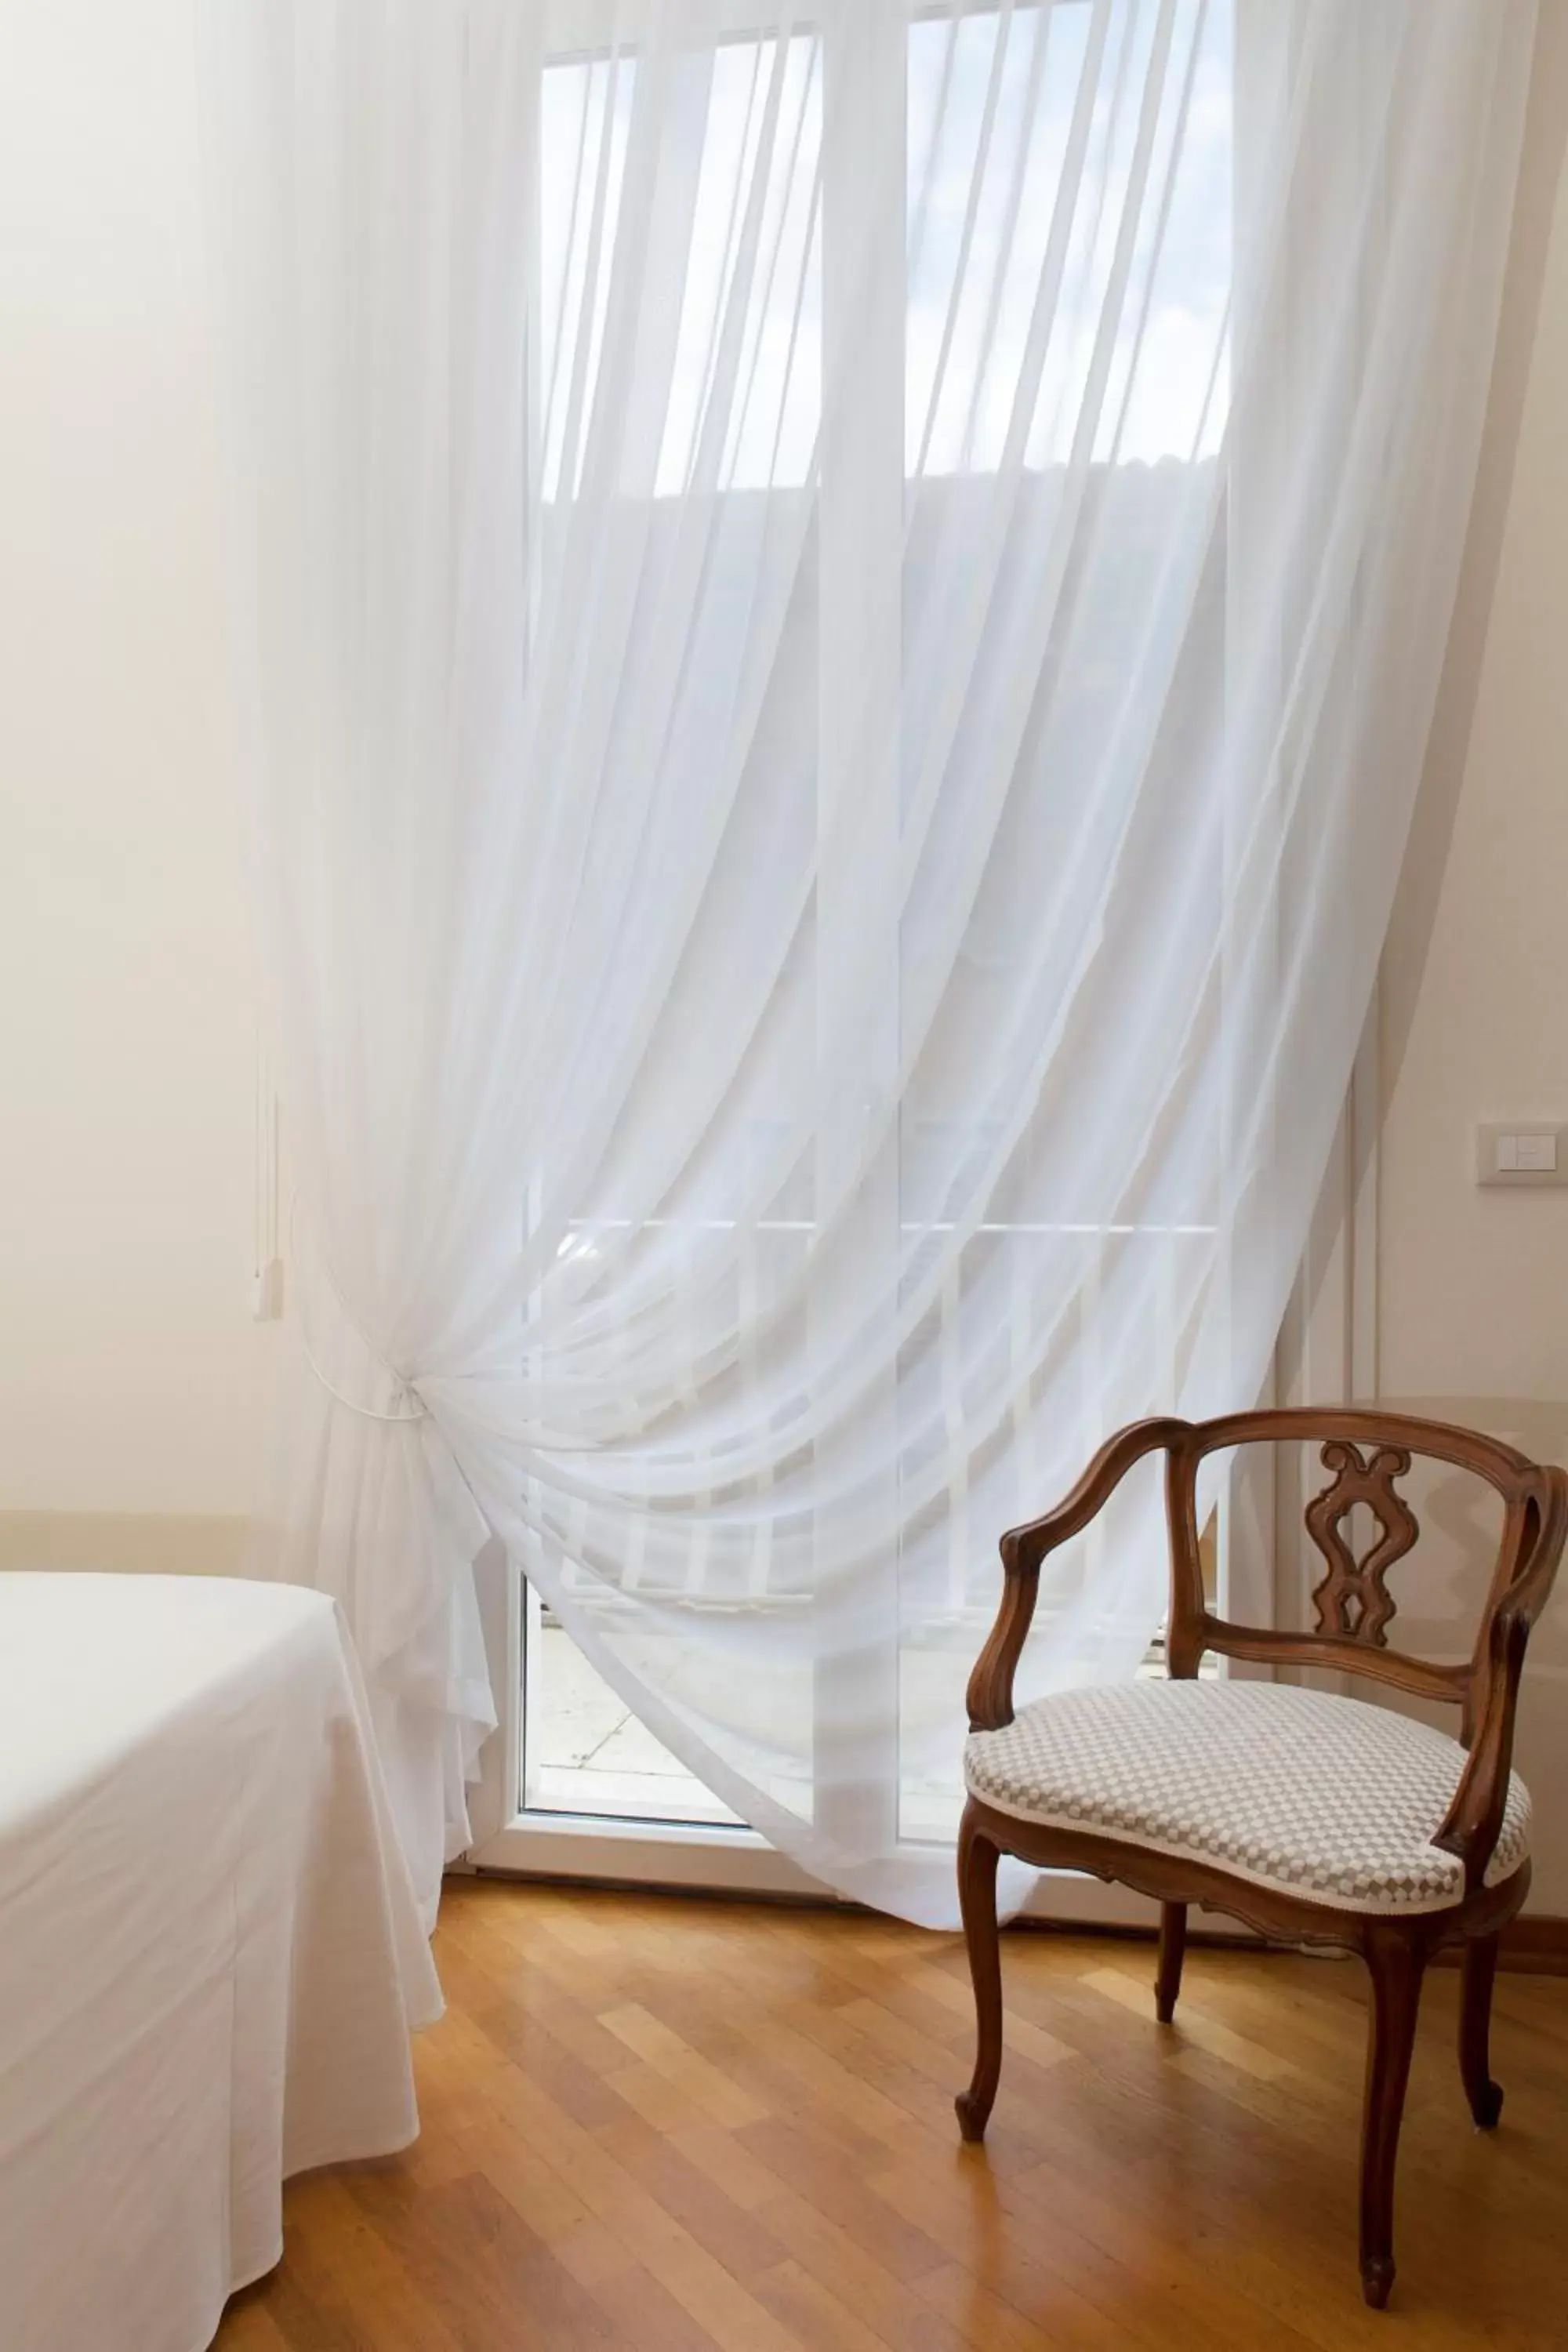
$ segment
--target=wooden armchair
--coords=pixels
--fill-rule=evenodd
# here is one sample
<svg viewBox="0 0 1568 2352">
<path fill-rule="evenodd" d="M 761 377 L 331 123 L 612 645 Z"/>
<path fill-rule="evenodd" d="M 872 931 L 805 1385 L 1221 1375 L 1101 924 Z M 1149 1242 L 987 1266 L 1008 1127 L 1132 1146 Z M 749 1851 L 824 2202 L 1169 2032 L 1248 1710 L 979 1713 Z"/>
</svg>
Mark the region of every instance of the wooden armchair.
<svg viewBox="0 0 1568 2352">
<path fill-rule="evenodd" d="M 1111 1438 L 1058 1510 L 1002 1538 L 1005 1586 L 998 1619 L 972 1675 L 958 1878 L 979 2022 L 974 2077 L 955 2104 L 965 2138 L 982 2137 L 996 2092 L 1003 2041 L 995 1881 L 999 1853 L 1121 1881 L 1162 1903 L 1155 2000 L 1159 2021 L 1171 2021 L 1179 1990 L 1189 1904 L 1231 1914 L 1275 1938 L 1360 1950 L 1373 1988 L 1362 2152 L 1360 2263 L 1366 2301 L 1382 2308 L 1393 2284 L 1392 2208 L 1395 2157 L 1424 1969 L 1437 1948 L 1463 1945 L 1459 2068 L 1477 2126 L 1496 2125 L 1503 2095 L 1489 2075 L 1489 2026 L 1500 1931 L 1520 1910 L 1529 1886 L 1529 1798 L 1510 1766 L 1520 1677 L 1529 1633 L 1549 1593 L 1568 1526 L 1568 1475 L 1477 1433 L 1392 1413 L 1314 1409 L 1253 1412 L 1194 1424 L 1167 1417 L 1136 1423 Z M 1163 1450 L 1171 1564 L 1168 1681 L 1068 1691 L 1014 1711 L 1013 1679 L 1033 1614 L 1042 1559 L 1093 1519 L 1131 1465 Z M 1215 1449 L 1277 1440 L 1320 1440 L 1331 1483 L 1306 1508 L 1307 1526 L 1329 1565 L 1314 1593 L 1318 1630 L 1294 1633 L 1232 1624 L 1211 1613 L 1203 1592 L 1195 1507 L 1196 1466 Z M 1465 1664 L 1434 1665 L 1389 1649 L 1384 1631 L 1395 1610 L 1384 1578 L 1417 1541 L 1418 1523 L 1395 1487 L 1415 1453 L 1462 1467 L 1490 1482 L 1504 1499 L 1503 1530 L 1476 1646 Z M 1382 1706 L 1283 1684 L 1195 1677 L 1207 1651 L 1241 1660 L 1344 1671 L 1462 1708 L 1459 1740 Z M 1342 1526 L 1358 1503 L 1377 1521 L 1378 1539 L 1362 1559 L 1352 1555 Z"/>
</svg>

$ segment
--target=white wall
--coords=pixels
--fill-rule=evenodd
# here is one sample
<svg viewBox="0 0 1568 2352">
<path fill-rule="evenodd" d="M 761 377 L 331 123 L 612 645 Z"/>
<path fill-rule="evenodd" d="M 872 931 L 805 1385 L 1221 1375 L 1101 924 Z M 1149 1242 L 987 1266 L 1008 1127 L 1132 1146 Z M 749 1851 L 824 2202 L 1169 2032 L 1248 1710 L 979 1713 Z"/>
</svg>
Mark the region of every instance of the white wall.
<svg viewBox="0 0 1568 2352">
<path fill-rule="evenodd" d="M 115 1526 L 39 1527 L 31 1515 L 201 1515 L 197 1547 L 222 1551 L 248 1501 L 267 1334 L 248 1320 L 255 1003 L 243 907 L 218 582 L 217 497 L 199 215 L 192 0 L 0 0 L 0 1560 L 117 1549 Z"/>
<path fill-rule="evenodd" d="M 1486 454 L 1441 705 L 1384 966 L 1380 1028 L 1385 1100 L 1380 1143 L 1377 1343 L 1380 1394 L 1408 1408 L 1488 1429 L 1540 1457 L 1568 1463 L 1568 1190 L 1483 1190 L 1474 1182 L 1474 1124 L 1511 1118 L 1568 1121 L 1568 182 L 1558 178 L 1568 100 L 1568 11 L 1546 10 L 1533 94 L 1531 140 Z M 1540 1823 L 1532 1908 L 1568 1915 L 1568 1570 L 1533 1643 L 1521 1723 L 1521 1765 L 1536 1790 Z M 1451 1630 L 1476 1598 L 1476 1580 L 1440 1567 Z M 1461 1508 L 1454 1481 L 1433 1515 L 1455 1553 Z"/>
</svg>

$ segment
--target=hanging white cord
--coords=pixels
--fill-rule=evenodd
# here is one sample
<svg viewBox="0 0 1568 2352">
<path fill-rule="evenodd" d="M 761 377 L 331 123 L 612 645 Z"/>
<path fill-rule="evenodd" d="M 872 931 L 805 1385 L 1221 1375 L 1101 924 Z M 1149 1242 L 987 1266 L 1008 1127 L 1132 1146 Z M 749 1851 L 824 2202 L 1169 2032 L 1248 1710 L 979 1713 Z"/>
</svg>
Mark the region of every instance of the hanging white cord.
<svg viewBox="0 0 1568 2352">
<path fill-rule="evenodd" d="M 383 1423 L 413 1423 L 429 1416 L 429 1409 L 412 1383 L 380 1357 L 348 1308 L 325 1255 L 321 1259 L 321 1273 L 345 1320 L 372 1357 L 381 1364 L 400 1392 L 412 1400 L 416 1409 L 413 1412 L 381 1411 L 361 1403 L 340 1390 L 324 1373 L 311 1347 L 307 1317 L 303 1306 L 303 1284 L 299 1285 L 299 1328 L 301 1349 L 311 1372 L 326 1392 L 347 1410 L 362 1417 Z M 296 1236 L 299 1189 L 291 1189 L 288 1222 L 289 1259 L 298 1273 L 300 1260 Z"/>
<path fill-rule="evenodd" d="M 279 1141 L 278 1100 L 272 1055 L 259 1026 L 256 1037 L 254 1059 L 255 1092 L 253 1109 L 253 1280 L 259 1286 L 279 1255 Z"/>
</svg>

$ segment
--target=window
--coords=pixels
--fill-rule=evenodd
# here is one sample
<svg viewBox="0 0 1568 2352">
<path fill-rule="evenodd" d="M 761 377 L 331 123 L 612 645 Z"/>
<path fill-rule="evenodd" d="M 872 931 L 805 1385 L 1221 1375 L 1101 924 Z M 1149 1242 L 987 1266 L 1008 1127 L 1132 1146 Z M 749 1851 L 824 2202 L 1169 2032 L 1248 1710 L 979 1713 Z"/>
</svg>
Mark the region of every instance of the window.
<svg viewBox="0 0 1568 2352">
<path fill-rule="evenodd" d="M 665 371 L 653 495 L 668 499 L 702 484 L 728 491 L 805 485 L 813 463 L 819 410 L 821 316 L 819 170 L 822 126 L 822 45 L 815 36 L 724 43 L 691 95 L 690 219 L 671 231 L 684 240 L 684 299 L 671 345 L 650 364 Z M 606 308 L 621 230 L 622 194 L 638 69 L 636 54 L 615 52 L 547 65 L 542 78 L 539 431 L 544 499 L 552 501 L 578 488 L 603 366 Z"/>
<path fill-rule="evenodd" d="M 824 868 L 805 920 L 780 954 L 878 959 L 886 984 L 853 1045 L 843 1135 L 868 1101 L 902 1092 L 904 1115 L 863 1240 L 911 1299 L 966 1171 L 1017 1142 L 1002 1112 L 976 1117 L 963 1082 L 975 1032 L 996 1017 L 988 940 L 1029 935 L 1012 894 L 1071 824 L 1062 781 L 1113 761 L 1126 669 L 1159 653 L 1160 571 L 1197 542 L 1228 403 L 1232 132 L 1230 0 L 1179 0 L 1166 12 L 1084 1 L 905 12 L 865 0 L 778 37 L 737 32 L 703 65 L 672 67 L 689 133 L 682 169 L 639 176 L 638 56 L 587 42 L 543 68 L 537 319 L 530 425 L 545 563 L 637 545 L 637 577 L 679 593 L 683 562 L 714 568 L 773 533 L 779 558 L 753 573 L 772 600 L 769 701 L 747 721 L 798 746 L 799 804 L 773 851 L 784 871 L 847 818 L 880 835 L 890 870 L 939 762 L 972 755 L 955 728 L 985 737 L 999 773 L 1032 770 L 960 940 L 938 895 L 912 900 L 868 948 L 866 908 L 837 902 Z M 956 1818 L 963 1685 L 993 1607 L 995 1529 L 1044 1499 L 1028 1412 L 1029 1365 L 1094 1334 L 1047 1329 L 1053 1297 L 1104 1288 L 1157 1316 L 1192 1230 L 1149 1204 L 1129 1216 L 1101 1139 L 1099 1178 L 1045 1218 L 1000 1210 L 970 1237 L 952 1282 L 912 1317 L 898 1389 L 865 1408 L 908 1417 L 911 1434 L 886 1519 L 907 1529 L 883 1589 L 899 1836 L 945 1836 Z M 731 1831 L 735 1816 L 644 1730 L 536 1598 L 526 1601 L 514 1799 L 527 1816 L 588 1814 Z M 689 1540 L 653 1523 L 647 1563 L 617 1564 L 624 1591 L 646 1580 L 691 1612 L 773 1608 L 781 1629 L 775 1685 L 754 1695 L 752 1776 L 788 1806 L 854 1805 L 863 1774 L 823 1772 L 834 1703 L 788 1633 L 813 1573 L 810 1542 Z M 804 1160 L 791 1145 L 821 1071 L 822 1039 L 791 1036 L 731 1107 L 664 1244 L 725 1223 L 724 1154 L 781 1170 L 773 1208 L 737 1246 L 732 1280 L 789 1301 L 836 1182 L 832 1118 Z M 958 1399 L 960 1318 L 991 1318 L 990 1370 L 1020 1385 L 1007 1464 L 944 1468 L 939 1436 Z M 1018 637 L 1055 607 L 1055 514 L 1072 499 L 1090 509 L 1064 663 L 1029 709 L 1013 707 Z M 960 722 L 929 702 L 923 635 L 953 627 L 952 580 L 984 581 L 968 705 Z M 676 794 L 734 713 L 707 694 L 700 657 L 663 754 Z M 635 301 L 635 240 L 682 239 L 689 256 L 679 317 L 655 318 Z M 605 1197 L 585 1202 L 563 1248 L 613 1249 L 648 1221 Z M 892 288 L 869 364 L 840 377 L 835 326 Z M 605 791 L 638 687 L 634 664 L 605 721 Z M 607 1654 L 641 1639 L 605 1593 L 595 1620 Z M 1079 1456 L 1103 1434 L 1103 1400 L 1086 1384 L 1084 1423 L 1063 1448 Z M 901 562 L 866 521 L 892 500 L 902 518 Z M 563 1539 L 556 1572 L 593 1592 Z M 1099 874 L 1079 860 L 1062 886 L 1092 892 Z M 1170 55 L 1152 76 L 1147 45 L 1163 37 Z M 1039 1000 L 1056 984 L 1042 945 Z"/>
</svg>

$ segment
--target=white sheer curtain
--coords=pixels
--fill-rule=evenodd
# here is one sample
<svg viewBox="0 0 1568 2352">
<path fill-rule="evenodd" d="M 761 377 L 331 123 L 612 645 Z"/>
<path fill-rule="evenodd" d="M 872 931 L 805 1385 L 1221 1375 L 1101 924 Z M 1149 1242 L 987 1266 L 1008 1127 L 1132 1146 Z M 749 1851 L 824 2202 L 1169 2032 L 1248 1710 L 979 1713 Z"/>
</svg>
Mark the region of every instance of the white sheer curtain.
<svg viewBox="0 0 1568 2352">
<path fill-rule="evenodd" d="M 1004 0 L 984 6 L 805 0 L 213 0 L 213 147 L 255 579 L 257 857 L 299 1191 L 295 1320 L 305 1349 L 269 1563 L 340 1594 L 360 1643 L 414 1866 L 433 1907 L 442 1855 L 464 1843 L 463 1780 L 491 1717 L 469 1563 L 490 1528 L 653 1731 L 741 1813 L 835 1886 L 929 1921 L 953 1916 L 942 1810 L 958 1773 L 964 1675 L 994 1600 L 998 1532 L 1047 1505 L 1113 1425 L 1152 1409 L 1205 1413 L 1257 1396 L 1335 1126 L 1384 930 L 1445 641 L 1489 373 L 1533 25 L 1523 0 Z M 1028 1662 L 1037 1682 L 1131 1673 L 1163 1609 L 1163 1550 L 1138 1495 L 1117 1534 L 1053 1562 Z"/>
</svg>

